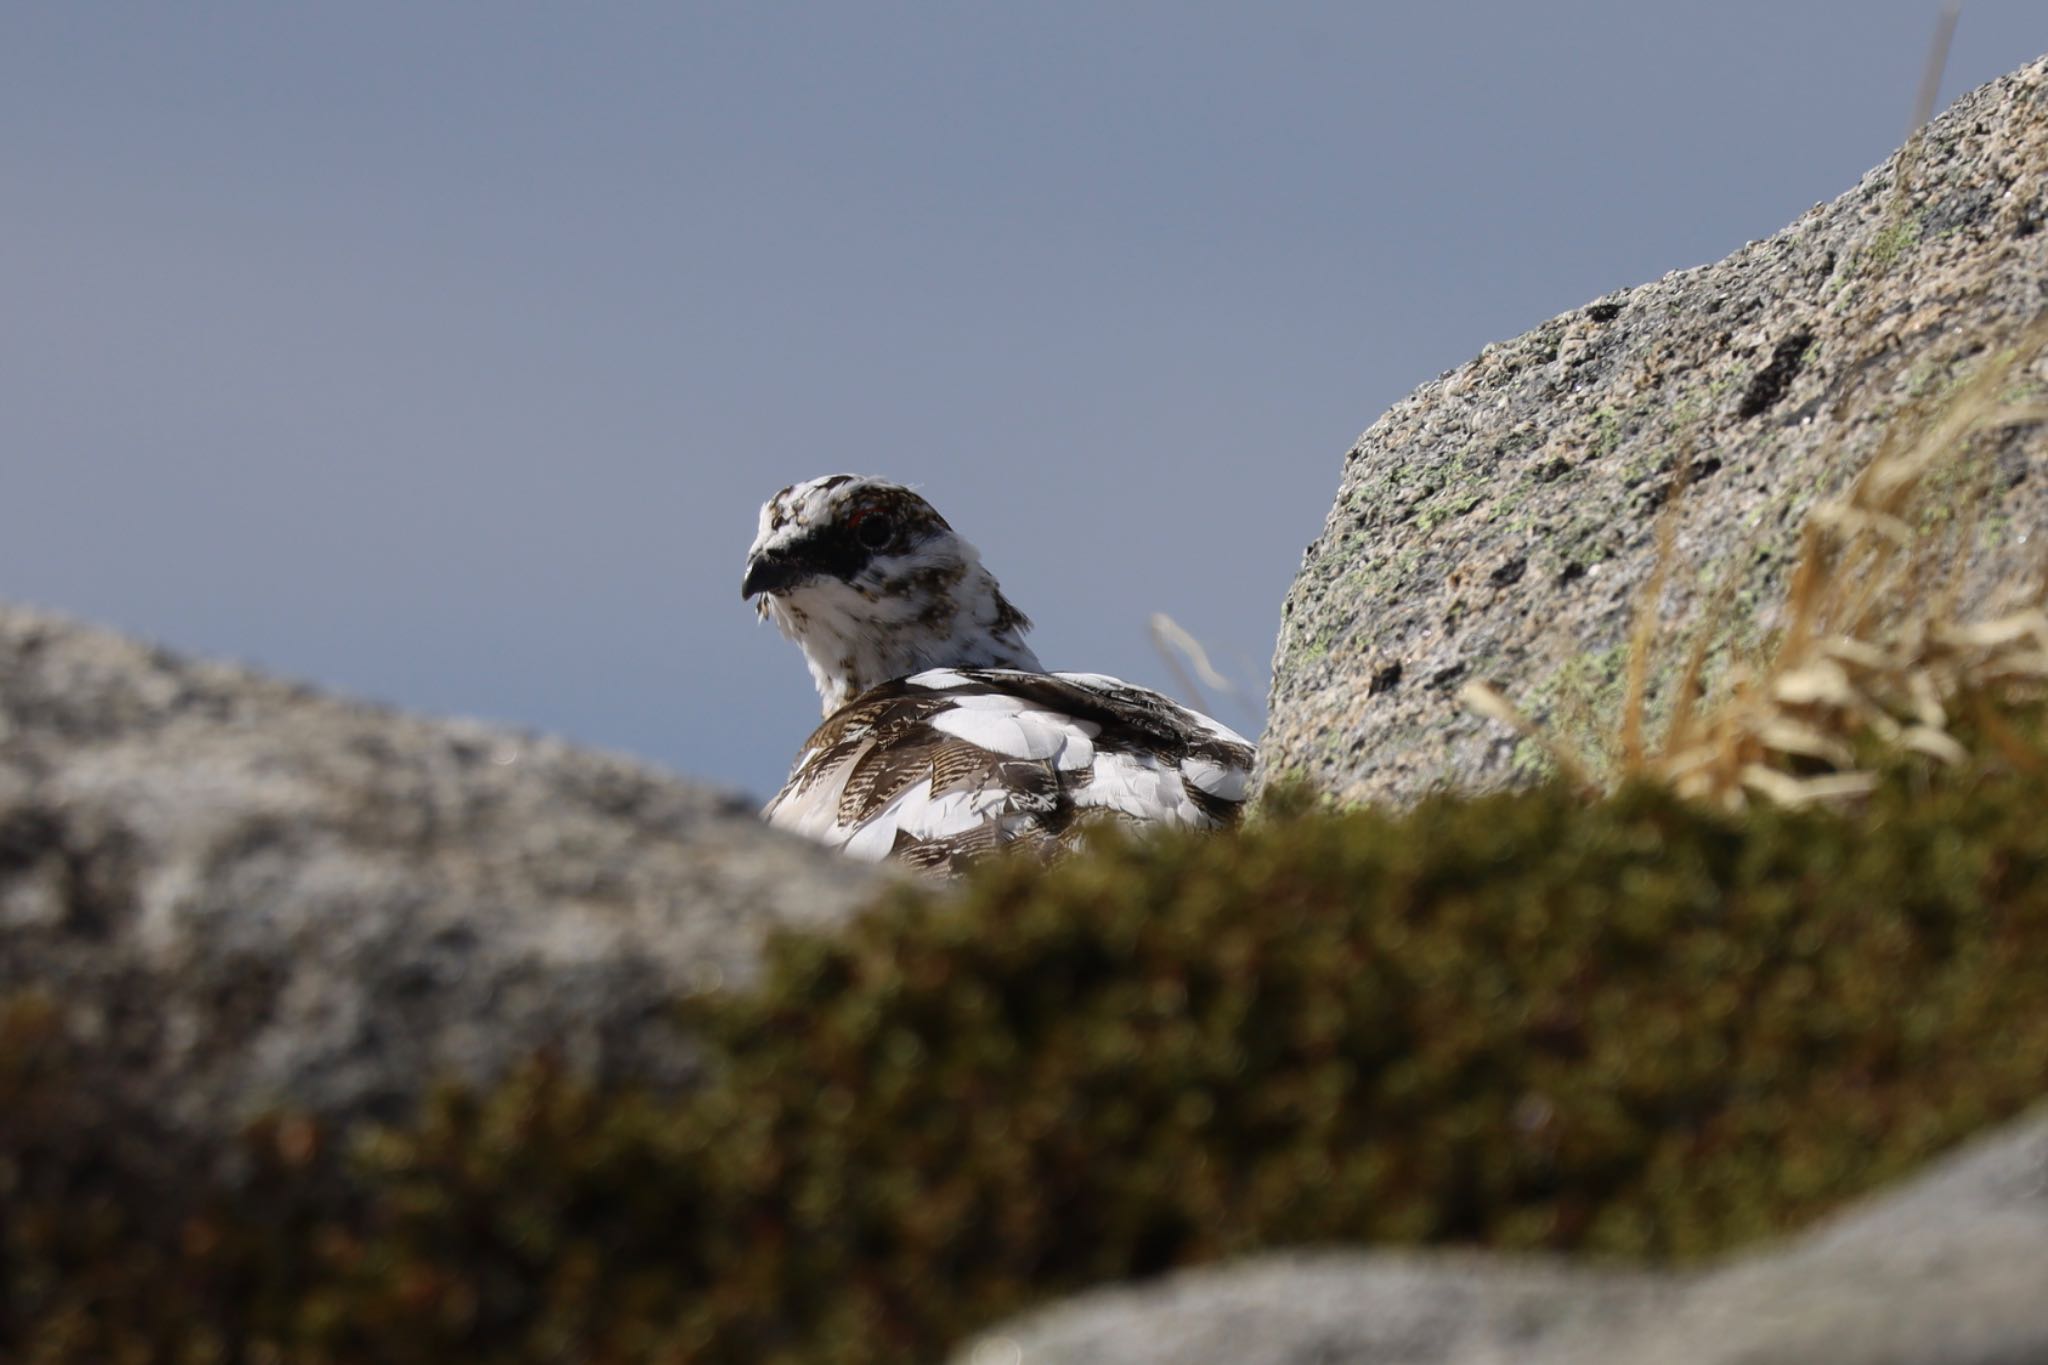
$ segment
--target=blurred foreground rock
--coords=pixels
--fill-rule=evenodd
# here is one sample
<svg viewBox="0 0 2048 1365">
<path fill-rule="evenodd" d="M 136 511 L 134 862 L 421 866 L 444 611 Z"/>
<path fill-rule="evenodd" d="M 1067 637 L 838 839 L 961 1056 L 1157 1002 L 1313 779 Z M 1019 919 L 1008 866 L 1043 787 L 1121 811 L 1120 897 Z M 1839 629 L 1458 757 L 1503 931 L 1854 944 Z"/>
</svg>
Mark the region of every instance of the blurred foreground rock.
<svg viewBox="0 0 2048 1365">
<path fill-rule="evenodd" d="M 1733 617 L 1751 621 L 1781 597 L 1802 522 L 1815 497 L 1838 491 L 1900 418 L 1914 424 L 1986 355 L 2008 345 L 2048 304 L 2048 59 L 1971 93 L 1848 193 L 1721 262 L 1613 294 L 1501 344 L 1417 390 L 1377 420 L 1347 456 L 1336 501 L 1285 602 L 1262 758 L 1267 775 L 1303 775 L 1342 800 L 1411 800 L 1431 788 L 1492 789 L 1533 775 L 1536 753 L 1458 702 L 1463 683 L 1487 680 L 1546 725 L 1574 709 L 1613 712 L 1631 611 L 1655 558 L 1655 522 L 1682 450 L 1692 471 L 1668 616 L 1687 620 L 1723 571 L 1734 573 Z M 1976 471 L 1988 484 L 1963 601 L 1976 602 L 1993 582 L 2032 573 L 2048 511 L 2048 427 L 2038 423 L 1984 439 Z"/>
<path fill-rule="evenodd" d="M 193 662 L 54 617 L 0 605 L 0 1001 L 26 991 L 53 1000 L 69 1030 L 118 1060 L 119 1106 L 199 1138 L 230 1131 L 252 1112 L 279 1102 L 332 1119 L 393 1114 L 437 1079 L 484 1080 L 540 1049 L 593 1077 L 671 1085 L 689 1076 L 693 1049 L 668 1012 L 678 994 L 749 979 L 766 929 L 838 921 L 878 884 L 874 873 L 762 827 L 749 802 L 563 744 L 466 722 L 425 720 L 322 696 L 236 668 Z"/>
<path fill-rule="evenodd" d="M 1933 1171 L 1783 1246 L 1698 1274 L 1662 1276 L 1475 1254 L 1320 1252 L 1261 1257 L 1238 1265 L 1187 1272 L 1153 1285 L 1095 1292 L 1003 1325 L 956 1355 L 956 1365 L 1475 1365 L 1800 1365 L 2013 1365 L 2048 1360 L 2048 1114 L 2036 1114 L 1938 1164 Z"/>
</svg>

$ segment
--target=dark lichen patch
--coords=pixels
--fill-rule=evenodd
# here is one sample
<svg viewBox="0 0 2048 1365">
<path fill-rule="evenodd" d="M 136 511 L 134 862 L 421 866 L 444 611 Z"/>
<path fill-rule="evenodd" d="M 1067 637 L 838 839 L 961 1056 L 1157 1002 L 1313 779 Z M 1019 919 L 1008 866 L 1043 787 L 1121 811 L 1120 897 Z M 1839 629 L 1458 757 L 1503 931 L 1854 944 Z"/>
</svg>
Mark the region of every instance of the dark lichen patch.
<svg viewBox="0 0 2048 1365">
<path fill-rule="evenodd" d="M 2034 718 L 2006 718 L 1968 773 L 1898 767 L 1856 815 L 1757 808 L 1738 824 L 1641 787 L 1590 804 L 1556 787 L 1385 813 L 1324 814 L 1297 796 L 1232 838 L 1119 840 L 1052 870 L 996 864 L 947 897 L 905 888 L 841 933 L 778 939 L 759 989 L 681 1006 L 706 1041 L 709 1080 L 682 1098 L 592 1092 L 542 1061 L 487 1095 L 447 1091 L 398 1126 L 343 1136 L 283 1118 L 250 1131 L 236 1181 L 214 1180 L 121 1103 L 114 1059 L 34 999 L 0 1012 L 0 1358 L 29 1360 L 785 1362 L 925 1359 L 994 1318 L 1062 1291 L 1271 1246 L 1336 1240 L 1475 1244 L 1668 1257 L 1703 1256 L 1801 1223 L 2035 1099 L 2047 1068 L 2048 752 Z"/>
<path fill-rule="evenodd" d="M 1750 381 L 1738 406 L 1737 417 L 1744 420 L 1760 416 L 1781 400 L 1803 367 L 1814 338 L 1810 330 L 1800 329 L 1780 340 L 1774 348 L 1770 359 Z"/>
<path fill-rule="evenodd" d="M 1922 229 L 1927 238 L 1936 238 L 1966 228 L 1974 228 L 1988 220 L 1996 209 L 1999 197 L 1989 185 L 1976 185 L 1962 193 L 1942 199 L 1926 211 Z"/>
</svg>

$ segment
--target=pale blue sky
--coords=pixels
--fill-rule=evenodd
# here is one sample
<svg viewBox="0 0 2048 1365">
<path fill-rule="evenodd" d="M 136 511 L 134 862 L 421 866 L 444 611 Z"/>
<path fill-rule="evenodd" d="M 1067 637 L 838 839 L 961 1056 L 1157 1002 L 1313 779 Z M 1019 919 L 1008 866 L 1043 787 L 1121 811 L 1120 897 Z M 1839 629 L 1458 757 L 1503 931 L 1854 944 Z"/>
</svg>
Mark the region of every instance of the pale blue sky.
<svg viewBox="0 0 2048 1365">
<path fill-rule="evenodd" d="M 1329 503 L 1346 447 L 1394 398 L 1479 349 L 1608 290 L 1717 258 L 1842 190 L 1900 141 L 1937 7 L 1928 0 L 1635 3 L 838 5 L 13 4 L 0 7 L 0 594 L 414 708 L 496 718 L 611 747 L 765 795 L 817 716 L 799 655 L 741 605 L 736 588 L 758 501 L 784 483 L 844 468 L 919 483 L 1034 617 L 1047 664 L 1170 684 L 1143 635 L 1148 612 L 1169 611 L 1262 695 L 1282 595 Z M 2048 50 L 2048 5 L 1983 0 L 1964 9 L 1943 100 Z"/>
</svg>

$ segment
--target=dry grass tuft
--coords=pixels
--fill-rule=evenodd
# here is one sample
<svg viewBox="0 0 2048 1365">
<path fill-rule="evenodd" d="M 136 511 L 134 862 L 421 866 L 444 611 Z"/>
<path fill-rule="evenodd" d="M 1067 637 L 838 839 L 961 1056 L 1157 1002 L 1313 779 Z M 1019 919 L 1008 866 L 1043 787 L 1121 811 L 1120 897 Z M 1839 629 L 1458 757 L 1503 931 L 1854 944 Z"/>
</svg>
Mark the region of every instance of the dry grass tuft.
<svg viewBox="0 0 2048 1365">
<path fill-rule="evenodd" d="M 1965 468 L 1973 442 L 1985 433 L 2048 421 L 2048 404 L 2006 397 L 2048 348 L 2048 318 L 2042 319 L 1943 401 L 1903 413 L 1876 454 L 1843 495 L 1814 509 L 1802 531 L 1800 553 L 1772 639 L 1759 656 L 1733 665 L 1708 688 L 1706 663 L 1730 595 L 1731 572 L 1694 631 L 1661 736 L 1652 741 L 1649 677 L 1665 638 L 1658 611 L 1675 559 L 1682 471 L 1659 525 L 1657 562 L 1639 600 L 1609 773 L 1595 774 L 1581 755 L 1524 718 L 1500 694 L 1480 684 L 1466 689 L 1466 704 L 1544 743 L 1566 778 L 1598 790 L 1635 777 L 1654 779 L 1689 797 L 1738 811 L 1758 796 L 1786 806 L 1854 802 L 1878 781 L 1870 762 L 1883 753 L 1909 752 L 1954 765 L 1969 756 L 1952 728 L 1964 708 L 1990 742 L 1997 743 L 1996 709 L 2048 694 L 2048 587 L 2003 595 L 2004 607 L 1979 620 L 1956 620 L 1960 571 L 1970 555 L 1986 492 L 1983 482 L 1942 477 Z"/>
</svg>

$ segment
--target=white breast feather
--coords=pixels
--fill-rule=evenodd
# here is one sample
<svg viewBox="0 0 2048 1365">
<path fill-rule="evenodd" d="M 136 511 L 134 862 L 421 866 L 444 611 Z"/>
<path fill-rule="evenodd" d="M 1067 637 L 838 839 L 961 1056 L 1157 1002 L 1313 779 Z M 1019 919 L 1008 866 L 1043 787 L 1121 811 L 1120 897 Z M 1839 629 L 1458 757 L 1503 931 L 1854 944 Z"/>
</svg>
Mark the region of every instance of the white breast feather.
<svg viewBox="0 0 2048 1365">
<path fill-rule="evenodd" d="M 1249 771 L 1238 765 L 1227 765 L 1199 755 L 1189 755 L 1180 763 L 1180 769 L 1187 781 L 1203 792 L 1221 799 L 1234 802 L 1243 800 L 1248 789 Z"/>
<path fill-rule="evenodd" d="M 1097 756 L 1091 781 L 1073 792 L 1076 806 L 1111 810 L 1142 822 L 1204 826 L 1210 823 L 1186 795 L 1178 767 L 1170 766 L 1151 754 L 1104 753 Z"/>
<path fill-rule="evenodd" d="M 963 675 L 954 669 L 946 668 L 938 668 L 922 671 L 909 677 L 905 680 L 914 685 L 931 690 L 942 690 L 966 685 L 967 681 Z"/>
<path fill-rule="evenodd" d="M 893 849 L 899 830 L 917 839 L 944 838 L 965 834 L 987 822 L 991 793 L 976 791 L 951 792 L 933 797 L 929 778 L 908 786 L 852 830 L 834 827 L 847 854 L 870 861 L 883 861 Z"/>
<path fill-rule="evenodd" d="M 928 723 L 936 730 L 1007 758 L 1039 761 L 1052 759 L 1057 769 L 1070 771 L 1086 768 L 1095 757 L 1093 738 L 1099 726 L 1033 707 L 1023 699 L 996 695 L 958 697 L 954 706 L 932 717 Z"/>
</svg>

